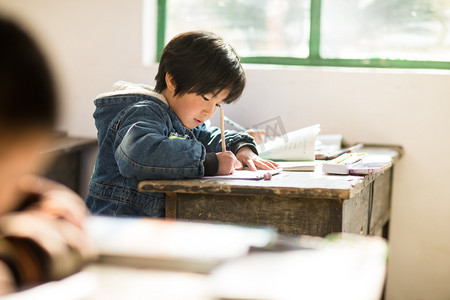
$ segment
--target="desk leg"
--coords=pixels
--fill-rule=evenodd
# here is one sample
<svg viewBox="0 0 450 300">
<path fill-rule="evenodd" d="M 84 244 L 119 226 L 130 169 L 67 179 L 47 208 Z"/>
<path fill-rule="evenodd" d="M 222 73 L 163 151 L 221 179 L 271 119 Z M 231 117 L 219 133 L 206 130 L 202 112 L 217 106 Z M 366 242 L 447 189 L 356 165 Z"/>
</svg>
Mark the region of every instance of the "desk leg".
<svg viewBox="0 0 450 300">
<path fill-rule="evenodd" d="M 387 240 L 389 240 L 389 229 L 390 221 L 388 220 L 384 225 L 382 231 L 382 237 L 386 239 Z"/>
<path fill-rule="evenodd" d="M 177 193 L 169 192 L 166 193 L 165 208 L 165 218 L 170 219 L 176 219 L 177 215 Z"/>
<path fill-rule="evenodd" d="M 367 229 L 365 233 L 367 235 L 371 234 L 372 222 L 373 205 L 374 199 L 374 182 L 371 182 L 369 186 L 369 194 L 368 213 L 368 218 Z"/>
</svg>

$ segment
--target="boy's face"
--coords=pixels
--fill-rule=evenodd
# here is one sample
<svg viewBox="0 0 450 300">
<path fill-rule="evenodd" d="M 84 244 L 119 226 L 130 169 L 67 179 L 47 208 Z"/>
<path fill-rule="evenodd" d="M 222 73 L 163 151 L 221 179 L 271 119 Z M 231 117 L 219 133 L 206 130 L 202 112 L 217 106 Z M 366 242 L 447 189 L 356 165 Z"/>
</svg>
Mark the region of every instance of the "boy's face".
<svg viewBox="0 0 450 300">
<path fill-rule="evenodd" d="M 229 94 L 229 90 L 222 90 L 218 95 L 214 96 L 214 94 L 199 95 L 192 93 L 188 93 L 180 96 L 170 97 L 170 95 L 165 95 L 168 101 L 170 106 L 186 128 L 192 129 L 200 125 L 211 118 L 212 114 L 213 115 Z"/>
</svg>

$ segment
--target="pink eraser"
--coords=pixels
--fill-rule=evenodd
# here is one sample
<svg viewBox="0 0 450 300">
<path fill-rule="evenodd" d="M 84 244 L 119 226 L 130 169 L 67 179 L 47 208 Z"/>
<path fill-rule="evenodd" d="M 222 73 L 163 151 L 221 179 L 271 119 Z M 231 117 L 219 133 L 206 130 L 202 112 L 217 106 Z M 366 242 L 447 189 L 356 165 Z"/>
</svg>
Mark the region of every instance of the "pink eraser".
<svg viewBox="0 0 450 300">
<path fill-rule="evenodd" d="M 264 174 L 264 180 L 271 180 L 272 176 L 270 172 L 268 172 Z"/>
</svg>

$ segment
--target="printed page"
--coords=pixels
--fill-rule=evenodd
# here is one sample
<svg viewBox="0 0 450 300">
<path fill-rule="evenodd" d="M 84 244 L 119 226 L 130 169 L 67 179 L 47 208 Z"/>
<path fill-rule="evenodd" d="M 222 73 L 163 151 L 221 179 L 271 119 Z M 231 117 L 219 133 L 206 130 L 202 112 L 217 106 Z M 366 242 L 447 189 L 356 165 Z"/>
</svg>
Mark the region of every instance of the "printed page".
<svg viewBox="0 0 450 300">
<path fill-rule="evenodd" d="M 320 124 L 315 125 L 290 132 L 282 136 L 276 137 L 259 146 L 258 150 L 262 158 L 276 160 L 284 160 L 311 161 L 315 159 L 315 144 L 316 138 L 320 130 Z"/>
</svg>

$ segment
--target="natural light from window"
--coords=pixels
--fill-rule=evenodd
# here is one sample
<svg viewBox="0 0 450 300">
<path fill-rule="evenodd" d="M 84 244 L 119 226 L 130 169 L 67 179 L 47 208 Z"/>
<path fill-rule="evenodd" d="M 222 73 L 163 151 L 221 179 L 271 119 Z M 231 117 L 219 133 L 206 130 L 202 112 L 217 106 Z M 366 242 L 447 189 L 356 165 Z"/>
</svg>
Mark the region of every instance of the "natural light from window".
<svg viewBox="0 0 450 300">
<path fill-rule="evenodd" d="M 167 12 L 165 43 L 178 33 L 190 30 L 208 30 L 218 34 L 237 49 L 240 56 L 249 57 L 262 56 L 307 57 L 309 53 L 309 46 L 310 0 L 166 0 Z"/>
<path fill-rule="evenodd" d="M 450 61 L 450 0 L 407 0 L 395 1 L 357 0 L 322 0 L 321 21 L 321 42 L 320 53 L 323 58 L 341 58 L 346 59 L 369 58 L 446 61 Z"/>
</svg>

